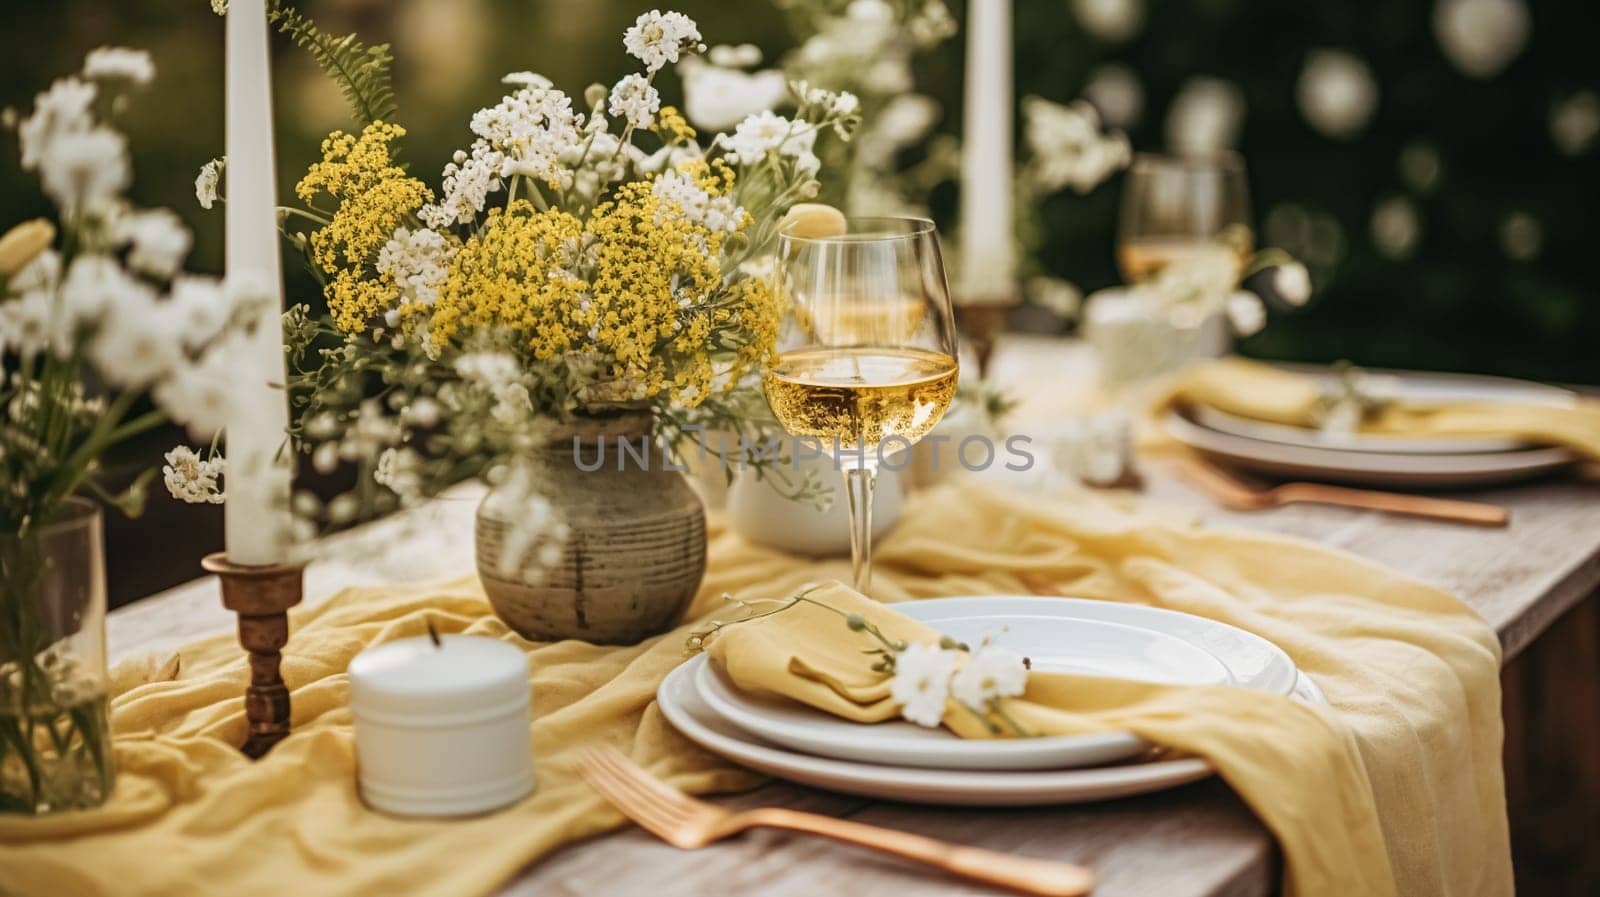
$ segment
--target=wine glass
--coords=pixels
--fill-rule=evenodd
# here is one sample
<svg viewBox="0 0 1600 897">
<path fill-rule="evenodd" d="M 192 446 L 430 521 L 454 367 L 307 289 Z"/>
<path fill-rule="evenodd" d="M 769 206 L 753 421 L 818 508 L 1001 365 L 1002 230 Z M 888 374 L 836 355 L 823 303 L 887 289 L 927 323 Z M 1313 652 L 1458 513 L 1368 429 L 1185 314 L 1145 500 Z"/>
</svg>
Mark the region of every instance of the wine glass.
<svg viewBox="0 0 1600 897">
<path fill-rule="evenodd" d="M 1132 163 L 1125 186 L 1119 224 L 1117 263 L 1127 283 L 1147 281 L 1171 264 L 1218 252 L 1229 254 L 1241 274 L 1253 250 L 1246 171 L 1242 157 L 1230 151 L 1210 155 L 1185 157 L 1138 154 Z"/>
<path fill-rule="evenodd" d="M 871 574 L 871 509 L 877 470 L 884 459 L 908 450 L 940 421 L 955 394 L 958 375 L 956 331 L 936 230 L 931 220 L 911 218 L 849 218 L 844 233 L 834 236 L 805 236 L 786 230 L 779 235 L 775 283 L 783 306 L 776 360 L 765 376 L 765 393 L 775 417 L 793 437 L 813 440 L 843 472 L 850 519 L 854 587 L 865 593 Z"/>
</svg>

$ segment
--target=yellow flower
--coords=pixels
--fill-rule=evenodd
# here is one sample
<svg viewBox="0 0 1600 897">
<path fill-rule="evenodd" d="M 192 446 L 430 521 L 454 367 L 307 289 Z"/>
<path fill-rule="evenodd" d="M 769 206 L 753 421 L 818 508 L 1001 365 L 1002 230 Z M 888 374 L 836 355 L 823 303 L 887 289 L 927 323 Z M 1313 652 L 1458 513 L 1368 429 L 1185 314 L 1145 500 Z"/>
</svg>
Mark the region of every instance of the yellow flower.
<svg viewBox="0 0 1600 897">
<path fill-rule="evenodd" d="M 308 204 L 324 193 L 339 203 L 328 224 L 309 235 L 313 264 L 332 277 L 328 299 L 337 327 L 347 332 L 363 331 L 372 317 L 395 304 L 400 292 L 391 279 L 372 270 L 376 254 L 392 237 L 396 228 L 408 222 L 420 207 L 434 198 L 426 186 L 393 163 L 389 145 L 406 131 L 397 125 L 376 121 L 365 128 L 359 138 L 336 130 L 322 143 L 323 161 L 313 164 L 295 188 L 297 196 Z"/>
<path fill-rule="evenodd" d="M 669 105 L 660 109 L 652 129 L 667 143 L 685 143 L 696 139 L 696 132 L 689 124 L 677 107 Z"/>
</svg>

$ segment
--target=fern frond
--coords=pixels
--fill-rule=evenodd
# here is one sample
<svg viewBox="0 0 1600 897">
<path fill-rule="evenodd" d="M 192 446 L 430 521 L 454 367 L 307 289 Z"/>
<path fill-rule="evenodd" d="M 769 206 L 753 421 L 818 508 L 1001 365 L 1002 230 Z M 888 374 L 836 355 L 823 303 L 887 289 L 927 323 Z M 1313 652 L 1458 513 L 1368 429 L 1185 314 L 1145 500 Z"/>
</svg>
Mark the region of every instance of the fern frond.
<svg viewBox="0 0 1600 897">
<path fill-rule="evenodd" d="M 387 42 L 369 47 L 358 40 L 355 34 L 336 37 L 323 33 L 312 20 L 282 0 L 269 0 L 267 14 L 270 23 L 313 56 L 316 62 L 340 89 L 358 122 L 364 126 L 377 121 L 392 121 L 397 110 L 389 69 L 393 59 Z"/>
</svg>

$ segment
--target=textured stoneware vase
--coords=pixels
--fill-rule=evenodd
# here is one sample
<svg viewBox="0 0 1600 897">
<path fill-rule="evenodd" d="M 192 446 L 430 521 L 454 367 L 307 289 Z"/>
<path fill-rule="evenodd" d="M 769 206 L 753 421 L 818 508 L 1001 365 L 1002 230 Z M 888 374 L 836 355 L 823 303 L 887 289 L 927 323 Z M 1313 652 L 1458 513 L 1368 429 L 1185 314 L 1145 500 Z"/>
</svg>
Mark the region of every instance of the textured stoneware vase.
<svg viewBox="0 0 1600 897">
<path fill-rule="evenodd" d="M 496 614 L 525 638 L 544 641 L 570 638 L 601 644 L 631 644 L 677 625 L 697 590 L 706 570 L 706 523 L 704 506 L 681 472 L 666 468 L 661 452 L 650 438 L 651 418 L 647 412 L 629 412 L 614 417 L 581 419 L 563 427 L 532 460 L 536 486 L 571 532 L 558 565 L 543 571 L 532 556 L 523 563 L 523 573 L 505 576 L 501 562 L 507 528 L 486 499 L 477 516 L 476 553 L 479 576 Z M 631 453 L 621 450 L 623 439 L 633 448 Z"/>
</svg>

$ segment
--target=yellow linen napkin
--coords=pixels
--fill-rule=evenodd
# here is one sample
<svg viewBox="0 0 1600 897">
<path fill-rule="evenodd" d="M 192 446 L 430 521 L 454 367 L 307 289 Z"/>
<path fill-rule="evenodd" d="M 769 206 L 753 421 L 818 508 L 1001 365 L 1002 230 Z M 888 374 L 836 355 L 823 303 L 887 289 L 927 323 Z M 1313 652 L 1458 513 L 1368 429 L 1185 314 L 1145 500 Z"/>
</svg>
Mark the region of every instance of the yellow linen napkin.
<svg viewBox="0 0 1600 897">
<path fill-rule="evenodd" d="M 708 577 L 684 627 L 635 647 L 607 648 L 572 642 L 534 645 L 505 631 L 471 580 L 447 586 L 350 590 L 318 606 L 296 609 L 283 671 L 294 696 L 294 732 L 261 762 L 250 763 L 234 749 L 246 733 L 241 696 L 249 672 L 231 633 L 182 649 L 175 679 L 154 682 L 142 671 L 118 677 L 112 705 L 120 770 L 117 791 L 101 809 L 40 819 L 0 816 L 0 895 L 27 897 L 135 897 L 226 892 L 233 897 L 412 895 L 466 897 L 488 894 L 527 862 L 564 843 L 616 826 L 622 819 L 576 778 L 574 746 L 589 738 L 608 740 L 667 781 L 694 792 L 744 787 L 758 780 L 696 749 L 667 725 L 652 701 L 658 681 L 683 658 L 684 639 L 709 618 L 736 615 L 719 597 L 780 598 L 808 580 L 849 577 L 849 560 L 805 560 L 745 543 L 712 516 Z M 1277 642 L 1321 685 L 1360 751 L 1400 894 L 1461 896 L 1510 894 L 1511 878 L 1500 762 L 1498 644 L 1489 629 L 1452 597 L 1374 564 L 1299 541 L 1193 530 L 1084 497 L 1038 497 L 966 485 L 915 495 L 895 532 L 878 546 L 873 596 L 888 602 L 939 595 L 1025 593 L 1019 574 L 1082 597 L 1166 606 L 1234 623 Z M 529 799 L 497 813 L 462 821 L 399 821 L 365 809 L 357 798 L 345 666 L 367 644 L 422 634 L 431 618 L 441 631 L 493 635 L 524 648 L 529 658 L 538 790 Z"/>
<path fill-rule="evenodd" d="M 1360 432 L 1405 437 L 1515 437 L 1532 443 L 1565 447 L 1590 460 L 1600 460 L 1600 401 L 1580 399 L 1568 407 L 1487 402 L 1389 403 L 1361 424 Z M 1178 375 L 1162 407 L 1174 402 L 1205 405 L 1236 416 L 1273 423 L 1313 428 L 1319 425 L 1322 393 L 1316 381 L 1308 376 L 1236 357 L 1195 364 Z"/>
</svg>

